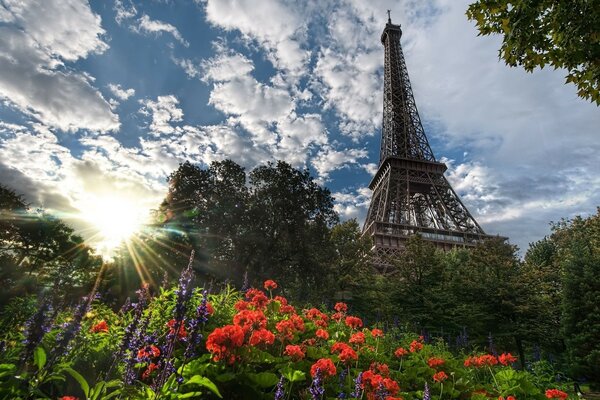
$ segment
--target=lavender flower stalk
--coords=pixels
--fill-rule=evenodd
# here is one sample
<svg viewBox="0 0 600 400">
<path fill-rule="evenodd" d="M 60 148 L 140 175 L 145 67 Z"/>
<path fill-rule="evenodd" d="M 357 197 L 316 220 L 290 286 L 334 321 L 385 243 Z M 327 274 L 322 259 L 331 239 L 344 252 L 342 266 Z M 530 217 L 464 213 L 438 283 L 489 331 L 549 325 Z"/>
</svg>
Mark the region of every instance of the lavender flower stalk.
<svg viewBox="0 0 600 400">
<path fill-rule="evenodd" d="M 50 368 L 59 358 L 68 354 L 72 347 L 72 341 L 79 332 L 81 327 L 81 323 L 86 313 L 89 311 L 90 300 L 87 296 L 82 298 L 80 302 L 76 308 L 72 318 L 70 321 L 63 324 L 63 329 L 56 337 L 56 343 L 48 359 L 47 368 Z"/>
<path fill-rule="evenodd" d="M 425 382 L 425 385 L 423 393 L 423 400 L 431 400 L 431 395 L 429 386 L 427 382 Z"/>
<path fill-rule="evenodd" d="M 323 384 L 320 368 L 319 370 L 317 367 L 316 372 L 311 385 L 309 388 L 309 392 L 311 393 L 312 397 L 313 400 L 317 400 L 321 399 L 325 391 Z"/>
<path fill-rule="evenodd" d="M 348 368 L 344 368 L 341 372 L 339 376 L 339 383 L 340 391 L 337 397 L 339 399 L 344 399 L 346 398 L 346 394 L 344 391 L 344 382 L 349 372 L 349 366 Z"/>
<path fill-rule="evenodd" d="M 351 396 L 354 398 L 361 398 L 362 396 L 362 372 L 360 372 L 355 380 L 354 379 L 355 385 L 355 389 L 353 393 L 351 393 Z"/>
<path fill-rule="evenodd" d="M 384 400 L 389 396 L 389 392 L 388 392 L 383 384 L 384 383 L 380 383 L 376 391 L 375 392 L 375 396 L 376 400 Z"/>
<path fill-rule="evenodd" d="M 285 396 L 284 383 L 284 378 L 282 374 L 276 388 L 274 398 L 274 400 L 283 400 Z"/>
<path fill-rule="evenodd" d="M 46 299 L 42 298 L 37 311 L 25 324 L 25 333 L 24 331 L 25 339 L 23 340 L 24 348 L 21 357 L 22 364 L 25 364 L 31 357 L 34 350 L 41 342 L 45 334 L 50 330 L 52 323 L 52 317 L 51 315 L 52 307 L 49 302 L 45 301 Z"/>
<path fill-rule="evenodd" d="M 493 341 L 492 333 L 490 331 L 488 338 L 488 350 L 490 354 L 492 354 L 497 357 L 498 355 L 498 354 Z"/>
<path fill-rule="evenodd" d="M 192 249 L 188 265 L 182 272 L 179 281 L 178 289 L 176 291 L 176 302 L 173 321 L 170 325 L 170 331 L 167 336 L 167 340 L 163 350 L 162 359 L 164 367 L 160 371 L 152 385 L 155 390 L 159 390 L 163 386 L 167 379 L 175 370 L 171 360 L 177 339 L 186 340 L 185 337 L 180 336 L 180 331 L 185 328 L 185 317 L 189 301 L 192 295 L 191 284 L 194 275 L 192 267 L 195 253 Z"/>
<path fill-rule="evenodd" d="M 194 356 L 195 349 L 199 344 L 202 338 L 200 331 L 201 326 L 205 324 L 208 320 L 209 314 L 208 305 L 208 300 L 207 298 L 208 294 L 205 289 L 202 293 L 202 298 L 200 303 L 196 310 L 196 317 L 191 320 L 189 324 L 190 332 L 190 338 L 186 350 L 184 354 L 184 358 L 187 359 Z"/>
</svg>

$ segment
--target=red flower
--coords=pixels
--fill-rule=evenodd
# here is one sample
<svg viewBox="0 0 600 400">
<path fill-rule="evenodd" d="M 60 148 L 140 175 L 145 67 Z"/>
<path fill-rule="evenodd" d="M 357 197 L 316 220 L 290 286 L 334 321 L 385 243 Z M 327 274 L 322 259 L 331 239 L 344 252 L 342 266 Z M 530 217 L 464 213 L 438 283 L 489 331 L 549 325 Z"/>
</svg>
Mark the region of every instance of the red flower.
<svg viewBox="0 0 600 400">
<path fill-rule="evenodd" d="M 261 292 L 253 296 L 251 300 L 251 304 L 257 309 L 262 309 L 266 307 L 269 301 L 268 297 L 263 293 Z"/>
<path fill-rule="evenodd" d="M 246 299 L 250 299 L 254 297 L 255 295 L 260 294 L 264 294 L 261 290 L 254 288 L 250 288 L 252 289 L 248 289 L 245 294 Z"/>
<path fill-rule="evenodd" d="M 337 372 L 334 364 L 332 360 L 328 358 L 321 358 L 311 366 L 310 372 L 312 377 L 315 377 L 318 369 L 321 376 L 324 377 L 331 376 L 335 376 Z"/>
<path fill-rule="evenodd" d="M 394 355 L 399 358 L 400 358 L 410 353 L 409 352 L 409 351 L 401 347 L 399 347 L 399 348 L 395 350 Z"/>
<path fill-rule="evenodd" d="M 281 305 L 279 312 L 283 314 L 295 314 L 296 312 L 296 310 L 294 306 L 285 304 L 287 305 Z"/>
<path fill-rule="evenodd" d="M 234 304 L 234 308 L 238 311 L 247 310 L 250 303 L 247 302 L 243 300 L 240 300 Z"/>
<path fill-rule="evenodd" d="M 347 312 L 348 308 L 347 304 L 342 302 L 339 302 L 335 304 L 334 309 L 338 312 L 343 313 Z"/>
<path fill-rule="evenodd" d="M 158 365 L 154 363 L 150 363 L 142 375 L 142 379 L 145 380 L 149 378 L 153 371 L 156 371 L 154 370 L 158 369 Z"/>
<path fill-rule="evenodd" d="M 345 348 L 340 352 L 339 357 L 340 361 L 346 364 L 357 361 L 358 359 L 358 355 L 352 348 L 348 347 L 346 348 Z"/>
<path fill-rule="evenodd" d="M 58 399 L 60 400 L 79 400 L 79 398 L 74 396 L 63 396 Z"/>
<path fill-rule="evenodd" d="M 442 382 L 448 378 L 448 376 L 444 371 L 440 371 L 433 375 L 433 380 L 436 382 Z"/>
<path fill-rule="evenodd" d="M 211 303 L 207 302 L 206 305 L 206 307 L 208 315 L 212 316 L 214 313 L 214 309 Z"/>
<path fill-rule="evenodd" d="M 498 359 L 501 364 L 506 366 L 509 365 L 513 364 L 517 359 L 517 357 L 511 355 L 511 353 L 502 353 L 498 358 Z"/>
<path fill-rule="evenodd" d="M 295 329 L 301 332 L 304 332 L 305 328 L 304 324 L 304 320 L 298 315 L 295 314 L 291 316 L 291 321 L 293 322 Z"/>
<path fill-rule="evenodd" d="M 362 382 L 361 387 L 366 390 L 378 390 L 379 386 L 383 384 L 383 377 L 379 374 L 376 373 L 370 369 L 363 372 L 362 375 Z"/>
<path fill-rule="evenodd" d="M 557 398 L 560 399 L 566 399 L 568 396 L 568 394 L 564 392 L 557 389 L 548 389 L 547 391 L 546 389 L 545 396 L 549 399 Z"/>
<path fill-rule="evenodd" d="M 389 378 L 384 378 L 383 380 L 383 384 L 385 388 L 389 394 L 393 395 L 397 394 L 400 389 L 398 383 L 395 381 Z"/>
<path fill-rule="evenodd" d="M 353 329 L 357 329 L 363 326 L 363 323 L 361 319 L 357 317 L 352 316 L 348 316 L 345 320 L 345 324 L 349 327 Z"/>
<path fill-rule="evenodd" d="M 329 334 L 326 330 L 322 329 L 318 329 L 315 333 L 315 336 L 319 338 L 324 340 L 328 340 L 329 338 Z"/>
<path fill-rule="evenodd" d="M 296 331 L 296 329 L 294 323 L 290 320 L 281 320 L 283 321 L 279 321 L 276 325 L 276 329 L 280 334 L 282 341 L 287 340 L 291 341 L 293 338 Z"/>
<path fill-rule="evenodd" d="M 486 354 L 481 356 L 476 359 L 476 366 L 480 367 L 485 366 L 492 366 L 497 364 L 498 363 L 498 359 L 494 356 L 490 354 Z"/>
<path fill-rule="evenodd" d="M 322 328 L 327 328 L 328 325 L 326 321 L 322 319 L 320 320 L 315 321 L 315 325 Z"/>
<path fill-rule="evenodd" d="M 227 358 L 229 363 L 233 363 L 235 361 L 235 357 L 231 353 L 237 348 L 242 346 L 244 342 L 244 331 L 239 325 L 226 325 L 221 328 L 217 328 L 207 337 L 206 347 L 209 352 L 213 353 L 213 357 L 216 362 Z"/>
<path fill-rule="evenodd" d="M 356 344 L 363 344 L 365 341 L 365 334 L 362 332 L 358 332 L 350 336 L 349 343 Z"/>
<path fill-rule="evenodd" d="M 90 331 L 93 333 L 98 333 L 102 332 L 103 333 L 107 333 L 109 332 L 109 328 L 106 321 L 104 320 L 102 320 L 98 322 L 98 323 L 91 327 Z"/>
<path fill-rule="evenodd" d="M 507 395 L 506 400 L 515 400 L 517 399 L 513 396 L 508 396 Z M 502 396 L 500 396 L 499 395 L 498 400 L 504 400 L 506 399 Z"/>
<path fill-rule="evenodd" d="M 389 369 L 388 365 L 384 363 L 374 362 L 370 365 L 369 369 L 373 371 L 382 375 L 385 377 L 389 376 Z"/>
<path fill-rule="evenodd" d="M 340 312 L 335 312 L 337 313 L 332 314 L 331 319 L 337 322 L 338 322 L 344 317 L 344 313 Z"/>
<path fill-rule="evenodd" d="M 434 357 L 430 357 L 432 358 L 429 358 L 428 363 L 429 367 L 434 368 L 435 368 L 444 364 L 445 362 L 445 360 L 441 358 Z"/>
<path fill-rule="evenodd" d="M 383 337 L 384 335 L 383 331 L 379 329 L 376 328 L 371 331 L 371 333 L 372 337 L 376 338 Z"/>
<path fill-rule="evenodd" d="M 143 347 L 138 350 L 137 358 L 139 361 L 143 361 L 158 357 L 161 353 L 159 348 L 154 345 L 148 345 Z"/>
<path fill-rule="evenodd" d="M 282 306 L 288 305 L 288 303 L 287 299 L 281 296 L 275 296 L 274 300 L 279 302 Z"/>
<path fill-rule="evenodd" d="M 266 328 L 267 320 L 263 312 L 259 310 L 243 310 L 234 316 L 233 321 L 234 324 L 239 326 L 243 329 L 245 333 L 255 330 Z"/>
<path fill-rule="evenodd" d="M 423 349 L 423 345 L 421 342 L 414 340 L 413 340 L 410 345 L 410 352 L 413 353 L 414 353 Z"/>
<path fill-rule="evenodd" d="M 256 346 L 260 344 L 270 345 L 274 343 L 275 337 L 273 333 L 266 329 L 254 330 L 251 335 L 248 343 L 252 346 Z"/>
<path fill-rule="evenodd" d="M 264 283 L 264 288 L 267 290 L 273 290 L 277 288 L 278 286 L 276 282 L 272 280 L 266 280 Z"/>
<path fill-rule="evenodd" d="M 177 330 L 177 336 L 178 340 L 182 340 L 186 338 L 187 336 L 187 332 L 185 326 L 185 324 L 183 320 L 178 322 L 174 319 L 172 319 L 166 324 L 170 329 L 169 334 L 175 334 L 176 326 L 177 324 L 179 328 Z"/>
<path fill-rule="evenodd" d="M 303 352 L 301 347 L 297 345 L 287 345 L 285 349 L 284 354 L 290 357 L 294 362 L 301 360 L 305 357 L 305 353 Z"/>
</svg>

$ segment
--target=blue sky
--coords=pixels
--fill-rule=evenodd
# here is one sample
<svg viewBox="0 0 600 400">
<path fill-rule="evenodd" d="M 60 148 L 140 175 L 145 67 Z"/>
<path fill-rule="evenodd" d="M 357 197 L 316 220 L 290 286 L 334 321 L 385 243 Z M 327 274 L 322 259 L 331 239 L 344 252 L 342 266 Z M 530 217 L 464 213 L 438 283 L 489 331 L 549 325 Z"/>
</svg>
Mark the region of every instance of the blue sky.
<svg viewBox="0 0 600 400">
<path fill-rule="evenodd" d="M 168 1 L 0 0 L 0 181 L 25 194 L 29 201 L 64 217 L 87 237 L 97 232 L 90 214 L 98 213 L 98 200 L 117 198 L 142 211 L 155 207 L 166 194 L 166 176 L 185 160 L 205 164 L 228 157 L 248 168 L 280 158 L 298 167 L 306 167 L 335 194 L 337 210 L 343 218 L 364 218 L 370 197 L 367 186 L 379 160 L 383 50 L 379 38 L 390 8 L 394 22 L 403 24 L 402 42 L 418 107 L 434 153 L 450 167 L 446 175 L 487 233 L 505 235 L 522 248 L 549 233 L 549 221 L 593 213 L 600 200 L 600 144 L 599 140 L 600 109 L 578 98 L 573 87 L 563 85 L 565 71 L 542 70 L 529 74 L 498 62 L 499 37 L 477 37 L 477 31 L 464 15 L 468 0 L 386 1 L 332 0 L 299 2 L 280 0 L 195 0 Z"/>
</svg>

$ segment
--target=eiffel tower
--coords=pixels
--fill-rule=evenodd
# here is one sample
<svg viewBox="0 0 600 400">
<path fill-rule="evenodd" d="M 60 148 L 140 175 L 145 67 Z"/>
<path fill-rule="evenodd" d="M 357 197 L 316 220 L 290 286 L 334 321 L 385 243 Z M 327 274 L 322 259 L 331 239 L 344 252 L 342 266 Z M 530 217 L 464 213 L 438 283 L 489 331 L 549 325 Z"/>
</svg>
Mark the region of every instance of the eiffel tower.
<svg viewBox="0 0 600 400">
<path fill-rule="evenodd" d="M 400 25 L 392 24 L 388 10 L 388 21 L 381 36 L 381 41 L 385 49 L 384 68 L 384 92 L 383 121 L 379 168 L 369 185 L 373 193 L 370 205 L 363 229 L 363 234 L 373 237 L 374 265 L 384 273 L 390 266 L 390 260 L 399 255 L 409 237 L 418 234 L 445 251 L 458 246 L 473 246 L 488 237 L 463 204 L 444 176 L 447 166 L 436 160 L 426 137 L 416 106 L 400 41 L 402 33 Z"/>
</svg>

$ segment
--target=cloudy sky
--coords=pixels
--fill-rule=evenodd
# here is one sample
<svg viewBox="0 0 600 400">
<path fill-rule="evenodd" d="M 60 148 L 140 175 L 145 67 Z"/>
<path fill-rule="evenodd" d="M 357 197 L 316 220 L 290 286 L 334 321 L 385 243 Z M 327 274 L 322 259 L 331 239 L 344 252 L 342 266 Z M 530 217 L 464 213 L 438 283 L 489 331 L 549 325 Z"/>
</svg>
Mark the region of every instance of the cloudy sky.
<svg viewBox="0 0 600 400">
<path fill-rule="evenodd" d="M 543 70 L 530 74 L 498 63 L 499 37 L 480 37 L 464 14 L 470 0 L 387 1 L 343 0 L 298 1 L 276 0 L 173 0 L 133 2 L 129 0 L 0 0 L 0 182 L 23 194 L 33 203 L 67 218 L 88 237 L 96 230 L 90 215 L 125 202 L 143 211 L 156 207 L 165 194 L 167 175 L 186 159 L 203 165 L 228 157 L 248 168 L 278 158 L 308 169 L 335 193 L 337 210 L 343 218 L 364 218 L 370 195 L 367 186 L 377 167 L 382 104 L 383 52 L 379 39 L 390 8 L 394 22 L 403 24 L 402 42 L 418 107 L 435 155 L 449 165 L 447 176 L 487 233 L 504 235 L 522 248 L 549 233 L 549 221 L 593 213 L 600 202 L 600 108 L 578 98 L 574 87 L 564 85 L 564 71 Z"/>
</svg>

